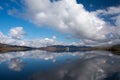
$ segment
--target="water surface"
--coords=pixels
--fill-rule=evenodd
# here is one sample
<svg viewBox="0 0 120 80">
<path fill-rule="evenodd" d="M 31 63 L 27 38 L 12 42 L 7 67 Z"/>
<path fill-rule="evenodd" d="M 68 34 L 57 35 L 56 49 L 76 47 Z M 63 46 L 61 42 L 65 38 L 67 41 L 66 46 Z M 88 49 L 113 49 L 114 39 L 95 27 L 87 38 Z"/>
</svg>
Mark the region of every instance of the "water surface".
<svg viewBox="0 0 120 80">
<path fill-rule="evenodd" d="M 95 51 L 77 52 L 71 52 L 57 53 L 42 51 L 28 51 L 26 52 L 12 52 L 8 53 L 0 54 L 0 80 L 120 80 L 120 56 L 114 55 L 109 52 L 101 51 Z"/>
</svg>

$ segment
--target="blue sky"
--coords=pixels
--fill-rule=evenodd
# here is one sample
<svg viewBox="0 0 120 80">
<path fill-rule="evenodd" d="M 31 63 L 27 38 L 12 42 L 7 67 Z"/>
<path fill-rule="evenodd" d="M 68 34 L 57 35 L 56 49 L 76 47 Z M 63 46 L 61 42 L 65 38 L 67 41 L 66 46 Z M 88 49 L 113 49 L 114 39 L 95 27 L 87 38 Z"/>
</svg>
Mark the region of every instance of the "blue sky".
<svg viewBox="0 0 120 80">
<path fill-rule="evenodd" d="M 1 31 L 4 35 L 8 35 L 9 34 L 9 30 L 15 27 L 23 27 L 23 29 L 25 32 L 25 37 L 22 39 L 28 39 L 45 38 L 52 38 L 52 36 L 56 36 L 56 38 L 58 42 L 60 41 L 68 43 L 77 42 L 78 42 L 85 39 L 95 41 L 97 40 L 98 41 L 102 39 L 98 38 L 97 39 L 97 35 L 93 36 L 95 33 L 90 34 L 92 35 L 86 36 L 85 34 L 89 33 L 85 31 L 85 33 L 81 26 L 75 27 L 76 29 L 70 27 L 70 30 L 66 29 L 65 31 L 61 29 L 62 27 L 63 26 L 58 27 L 58 30 L 55 23 L 47 24 L 43 23 L 45 22 L 36 21 L 37 19 L 32 17 L 31 16 L 33 15 L 37 15 L 38 13 L 35 13 L 35 10 L 35 9 L 29 13 L 31 13 L 32 14 L 27 14 L 27 9 L 32 9 L 31 3 L 25 0 L 0 0 L 0 33 Z M 83 10 L 86 10 L 86 12 L 91 14 L 91 12 L 96 12 L 97 14 L 97 10 L 102 10 L 106 9 L 110 7 L 116 7 L 116 8 L 120 6 L 120 0 L 77 0 L 78 5 L 80 4 L 84 6 Z M 96 19 L 102 24 L 102 20 L 106 23 L 108 22 L 114 24 L 116 24 L 111 22 L 114 20 L 109 20 L 109 17 L 105 17 L 108 15 L 106 15 L 101 18 L 97 17 Z M 51 11 L 46 9 L 46 11 L 44 10 L 41 12 L 47 11 L 49 12 L 44 14 L 52 13 L 51 12 Z M 58 12 L 52 9 L 53 14 L 56 14 Z M 61 13 L 57 16 L 63 17 Z M 63 0 L 59 0 L 55 3 L 58 3 Z M 78 9 L 77 8 L 76 13 L 82 14 L 78 12 L 77 13 L 77 9 L 79 11 L 81 9 Z M 96 37 L 96 38 L 92 40 L 91 36 L 92 37 Z M 26 15 L 29 15 L 30 18 L 26 17 Z M 33 6 L 35 8 L 37 8 L 34 4 Z M 70 19 L 71 19 L 71 23 L 72 22 L 72 18 L 67 18 Z M 100 36 L 103 34 L 101 31 Z M 40 2 L 42 0 L 36 0 Z M 24 16 L 20 16 L 23 14 L 25 14 Z M 73 6 L 69 7 L 72 11 L 71 7 Z M 64 23 L 64 21 L 68 22 L 65 20 L 63 20 Z M 50 5 L 48 4 L 46 3 L 46 5 Z M 31 12 L 34 12 L 35 14 L 34 14 Z M 33 20 L 34 18 L 35 20 L 34 22 Z M 71 29 L 73 29 L 73 33 L 72 31 Z M 72 2 L 70 1 L 75 1 L 73 0 L 69 1 Z M 54 16 L 52 19 L 55 18 Z M 30 0 L 31 2 L 33 1 L 31 0 Z M 67 2 L 68 4 L 70 3 L 68 2 Z M 77 26 L 76 23 L 75 26 Z M 84 28 L 87 29 L 87 28 L 88 27 Z M 80 29 L 80 30 L 77 29 L 81 28 Z M 64 0 L 63 3 L 65 2 Z M 37 6 L 40 7 L 42 6 Z M 69 11 L 68 14 L 70 13 Z M 44 21 L 47 22 L 49 21 Z M 44 2 L 43 4 L 45 4 Z M 73 5 L 75 5 L 74 3 Z M 66 7 L 68 7 L 67 5 Z M 38 20 L 40 20 L 39 18 Z M 58 20 L 60 20 L 59 18 Z M 83 30 L 83 32 L 81 31 Z M 54 1 L 53 2 L 54 4 Z M 60 10 L 59 12 L 60 13 Z M 62 13 L 62 10 L 61 12 Z M 98 20 L 99 19 L 101 20 Z M 54 25 L 51 25 L 52 24 Z M 77 32 L 74 32 L 75 31 Z M 82 33 L 79 33 L 80 32 Z"/>
<path fill-rule="evenodd" d="M 39 27 L 36 25 L 22 18 L 16 16 L 12 16 L 8 14 L 8 10 L 11 9 L 16 8 L 22 11 L 24 11 L 20 8 L 23 6 L 19 6 L 23 4 L 18 0 L 16 0 L 17 3 L 11 1 L 13 0 L 1 0 L 0 2 L 0 6 L 3 8 L 0 12 L 0 19 L 1 17 L 0 22 L 0 31 L 7 35 L 8 34 L 10 29 L 14 27 L 21 26 L 23 27 L 27 35 L 25 37 L 26 39 L 39 38 L 46 38 L 46 37 L 50 38 L 55 35 L 55 36 L 59 37 L 58 41 L 68 42 L 79 41 L 78 39 L 74 38 L 75 39 L 71 38 L 68 40 L 67 37 L 69 36 L 73 37 L 72 36 L 68 34 L 62 33 L 53 29 L 53 28 L 46 27 L 42 26 L 44 27 Z M 8 4 L 9 6 L 6 5 Z"/>
<path fill-rule="evenodd" d="M 120 5 L 120 0 L 76 0 L 79 2 L 77 3 L 82 3 L 85 7 L 87 10 L 91 11 L 99 9 L 102 9 L 113 6 L 117 6 Z"/>
</svg>

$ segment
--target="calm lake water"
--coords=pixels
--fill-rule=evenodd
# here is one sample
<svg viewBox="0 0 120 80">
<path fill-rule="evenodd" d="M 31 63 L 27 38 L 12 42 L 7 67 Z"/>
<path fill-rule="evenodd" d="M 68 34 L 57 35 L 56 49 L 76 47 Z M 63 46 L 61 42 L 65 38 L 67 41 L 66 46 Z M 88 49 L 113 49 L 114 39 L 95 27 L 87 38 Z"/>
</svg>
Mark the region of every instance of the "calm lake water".
<svg viewBox="0 0 120 80">
<path fill-rule="evenodd" d="M 43 51 L 29 51 L 25 52 L 12 52 L 8 53 L 0 54 L 0 80 L 120 80 L 120 56 L 114 55 L 109 52 L 97 51 L 76 52 L 72 53 L 73 52 L 55 53 Z"/>
</svg>

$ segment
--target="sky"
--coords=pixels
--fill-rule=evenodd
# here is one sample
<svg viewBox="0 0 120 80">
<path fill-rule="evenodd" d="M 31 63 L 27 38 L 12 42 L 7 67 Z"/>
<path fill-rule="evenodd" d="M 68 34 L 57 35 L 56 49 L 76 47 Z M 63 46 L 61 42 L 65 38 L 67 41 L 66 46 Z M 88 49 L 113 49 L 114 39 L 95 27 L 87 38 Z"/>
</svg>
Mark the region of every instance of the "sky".
<svg viewBox="0 0 120 80">
<path fill-rule="evenodd" d="M 57 44 L 64 45 L 90 45 L 92 46 L 111 45 L 120 43 L 120 0 L 0 0 L 0 43 L 10 44 L 15 45 L 22 45 L 40 47 L 40 46 L 57 45 Z"/>
</svg>

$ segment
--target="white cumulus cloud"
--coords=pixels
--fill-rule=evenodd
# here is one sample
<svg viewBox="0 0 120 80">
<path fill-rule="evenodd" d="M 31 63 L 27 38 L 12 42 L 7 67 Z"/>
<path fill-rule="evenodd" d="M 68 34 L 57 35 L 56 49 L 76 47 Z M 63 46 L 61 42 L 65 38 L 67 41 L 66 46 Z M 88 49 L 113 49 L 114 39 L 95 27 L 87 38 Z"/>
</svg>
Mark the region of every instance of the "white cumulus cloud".
<svg viewBox="0 0 120 80">
<path fill-rule="evenodd" d="M 108 19 L 114 22 L 112 23 L 114 24 L 110 24 L 110 23 L 109 21 L 107 26 L 110 26 L 106 28 L 108 29 L 106 29 L 109 33 L 110 35 L 111 33 L 111 38 L 114 39 L 120 39 L 120 6 L 113 6 L 111 7 L 106 8 L 108 9 L 98 10 L 94 12 L 92 12 L 96 15 L 101 17 L 105 19 L 105 18 L 103 17 L 108 16 L 110 17 Z M 107 22 L 106 21 L 106 23 L 107 23 Z"/>
<path fill-rule="evenodd" d="M 23 27 L 15 27 L 9 30 L 11 31 L 8 32 L 11 32 L 7 35 L 6 35 L 1 32 L 0 33 L 0 43 L 8 44 L 13 45 L 27 46 L 34 47 L 39 47 L 53 45 L 57 44 L 56 37 L 57 36 L 50 37 L 52 38 L 46 38 L 48 37 L 44 38 L 40 39 L 42 38 L 35 39 L 31 39 L 27 40 L 28 39 L 23 39 L 25 31 L 24 32 Z M 61 43 L 60 41 L 59 43 Z"/>
<path fill-rule="evenodd" d="M 17 27 L 10 29 L 10 34 L 9 32 L 10 37 L 18 39 L 21 39 L 24 35 L 25 33 L 22 27 Z"/>
<path fill-rule="evenodd" d="M 77 4 L 76 0 L 63 0 L 59 1 L 51 2 L 48 0 L 29 0 L 25 0 L 25 6 L 27 6 L 27 13 L 28 17 L 27 18 L 32 22 L 40 26 L 42 26 L 46 25 L 50 27 L 58 29 L 60 31 L 67 33 L 69 33 L 78 38 L 84 38 L 94 40 L 101 40 L 106 38 L 106 34 L 104 30 L 105 24 L 105 22 L 101 19 L 99 18 L 95 15 L 87 11 L 82 4 Z"/>
<path fill-rule="evenodd" d="M 86 10 L 82 4 L 79 4 L 75 1 L 77 0 L 63 0 L 55 1 L 51 2 L 50 0 L 23 0 L 24 7 L 23 11 L 21 15 L 24 15 L 24 18 L 29 20 L 31 22 L 41 27 L 49 27 L 54 28 L 64 33 L 67 33 L 73 37 L 80 39 L 80 42 L 78 43 L 74 42 L 70 44 L 81 45 L 105 45 L 119 43 L 120 41 L 120 6 L 112 6 L 105 9 L 102 9 L 90 12 Z M 40 39 L 28 40 L 30 41 L 28 42 L 23 41 L 20 43 L 25 44 L 29 44 L 29 42 L 30 42 L 34 43 L 37 45 L 34 41 L 41 42 L 40 44 L 44 45 L 48 45 L 52 43 L 55 43 L 56 45 L 56 38 L 54 35 L 53 38 L 49 39 L 50 38 Z M 9 10 L 11 11 L 11 15 L 19 15 L 21 14 L 17 12 L 20 10 L 16 9 L 18 11 L 14 12 L 14 10 Z M 17 34 L 11 34 L 12 36 L 12 38 L 18 38 L 16 39 L 22 38 L 23 35 L 21 34 L 22 35 L 18 37 Z M 107 16 L 109 16 L 109 18 L 104 18 Z M 109 20 L 106 21 L 106 19 L 110 19 Z M 24 12 L 25 10 L 25 14 Z M 13 31 L 12 33 L 14 33 Z M 109 21 L 110 20 L 110 23 Z"/>
</svg>

